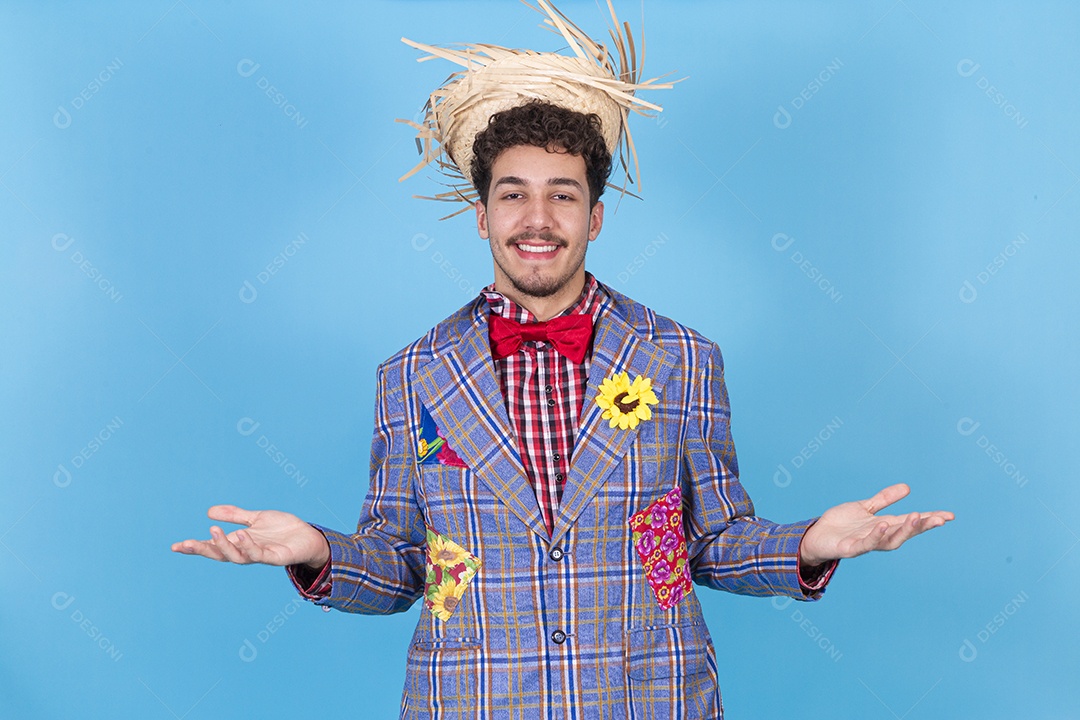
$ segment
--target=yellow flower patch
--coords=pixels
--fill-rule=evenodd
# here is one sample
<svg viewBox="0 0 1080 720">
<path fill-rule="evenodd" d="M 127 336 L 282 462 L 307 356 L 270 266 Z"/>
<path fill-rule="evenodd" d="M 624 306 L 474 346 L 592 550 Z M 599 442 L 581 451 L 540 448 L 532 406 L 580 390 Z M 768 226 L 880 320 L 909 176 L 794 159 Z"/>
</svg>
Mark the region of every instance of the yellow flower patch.
<svg viewBox="0 0 1080 720">
<path fill-rule="evenodd" d="M 604 411 L 602 417 L 609 421 L 610 428 L 633 429 L 642 421 L 650 420 L 652 416 L 650 405 L 658 404 L 659 400 L 652 388 L 652 382 L 650 378 L 639 375 L 631 382 L 626 372 L 619 372 L 604 380 L 600 387 L 600 392 L 595 399 L 596 404 Z"/>
<path fill-rule="evenodd" d="M 427 528 L 426 535 L 427 547 L 426 579 L 424 597 L 424 602 L 433 615 L 443 621 L 448 621 L 458 607 L 468 585 L 482 565 L 480 559 L 451 540 L 431 528 Z"/>
</svg>

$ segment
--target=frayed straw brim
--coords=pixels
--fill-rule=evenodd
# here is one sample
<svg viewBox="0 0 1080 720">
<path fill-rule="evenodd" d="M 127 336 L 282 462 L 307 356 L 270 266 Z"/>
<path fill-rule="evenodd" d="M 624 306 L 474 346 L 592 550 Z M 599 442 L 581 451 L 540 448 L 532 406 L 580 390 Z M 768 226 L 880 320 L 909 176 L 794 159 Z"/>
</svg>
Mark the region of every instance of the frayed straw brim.
<svg viewBox="0 0 1080 720">
<path fill-rule="evenodd" d="M 475 135 L 486 127 L 493 114 L 537 99 L 601 117 L 602 132 L 609 151 L 626 173 L 626 182 L 619 190 L 626 193 L 626 183 L 641 182 L 636 153 L 627 123 L 630 110 L 645 115 L 663 110 L 659 106 L 636 97 L 637 90 L 670 89 L 674 82 L 660 82 L 660 78 L 639 81 L 644 45 L 639 59 L 628 22 L 620 25 L 611 1 L 606 2 L 615 28 L 609 31 L 616 53 L 590 38 L 549 2 L 538 0 L 539 9 L 522 0 L 525 5 L 546 15 L 545 25 L 565 39 L 573 55 L 518 50 L 483 44 L 470 44 L 457 50 L 422 44 L 403 38 L 405 43 L 428 54 L 418 61 L 443 58 L 463 67 L 429 96 L 422 123 L 399 119 L 417 130 L 416 141 L 422 155 L 420 162 L 400 179 L 404 180 L 434 162 L 448 179 L 449 190 L 425 199 L 472 204 L 478 196 L 469 179 Z M 632 174 L 627 159 L 633 162 Z"/>
</svg>

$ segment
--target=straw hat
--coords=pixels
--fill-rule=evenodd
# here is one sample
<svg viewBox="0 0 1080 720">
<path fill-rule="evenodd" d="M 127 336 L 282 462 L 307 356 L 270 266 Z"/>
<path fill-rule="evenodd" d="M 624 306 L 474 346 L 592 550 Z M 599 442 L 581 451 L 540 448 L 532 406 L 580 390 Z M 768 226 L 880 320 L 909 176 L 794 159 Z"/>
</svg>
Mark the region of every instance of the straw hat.
<svg viewBox="0 0 1080 720">
<path fill-rule="evenodd" d="M 511 49 L 485 44 L 472 44 L 456 49 L 420 44 L 402 37 L 404 43 L 429 54 L 418 61 L 442 58 L 464 67 L 428 96 L 422 123 L 399 119 L 417 130 L 416 141 L 422 156 L 420 162 L 400 179 L 405 180 L 434 161 L 447 179 L 450 190 L 425 199 L 472 204 L 478 196 L 470 181 L 474 136 L 486 127 L 493 114 L 537 99 L 581 112 L 598 114 L 608 150 L 626 172 L 626 182 L 620 187 L 608 184 L 627 194 L 626 183 L 640 182 L 636 153 L 627 123 L 630 110 L 645 115 L 663 108 L 634 96 L 639 89 L 671 89 L 673 82 L 659 82 L 659 78 L 639 81 L 644 48 L 639 59 L 628 22 L 620 24 L 611 1 L 606 2 L 615 28 L 609 31 L 617 55 L 585 34 L 547 0 L 538 0 L 539 9 L 522 0 L 524 4 L 546 15 L 544 25 L 564 38 L 572 55 Z M 633 174 L 626 158 L 632 159 Z M 468 209 L 467 205 L 453 215 Z"/>
</svg>

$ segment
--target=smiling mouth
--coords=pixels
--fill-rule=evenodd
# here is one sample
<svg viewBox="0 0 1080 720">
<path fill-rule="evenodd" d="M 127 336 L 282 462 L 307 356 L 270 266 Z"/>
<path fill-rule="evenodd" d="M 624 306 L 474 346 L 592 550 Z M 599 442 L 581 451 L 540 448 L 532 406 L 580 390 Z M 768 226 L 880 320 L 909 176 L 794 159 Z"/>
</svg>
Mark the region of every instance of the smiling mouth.
<svg viewBox="0 0 1080 720">
<path fill-rule="evenodd" d="M 524 259 L 547 260 L 553 259 L 566 244 L 559 237 L 549 232 L 526 232 L 510 238 L 508 244 L 517 250 L 518 256 Z"/>
<path fill-rule="evenodd" d="M 549 253 L 555 251 L 559 246 L 554 244 L 550 245 L 532 245 L 521 243 L 517 243 L 516 246 L 520 251 L 534 254 Z"/>
</svg>

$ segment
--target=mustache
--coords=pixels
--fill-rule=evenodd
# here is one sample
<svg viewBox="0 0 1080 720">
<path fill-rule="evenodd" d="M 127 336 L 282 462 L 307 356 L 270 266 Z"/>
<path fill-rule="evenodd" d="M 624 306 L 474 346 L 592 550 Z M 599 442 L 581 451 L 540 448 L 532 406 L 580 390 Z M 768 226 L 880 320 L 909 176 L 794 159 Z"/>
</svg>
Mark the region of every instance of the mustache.
<svg viewBox="0 0 1080 720">
<path fill-rule="evenodd" d="M 510 237 L 507 241 L 507 245 L 513 245 L 523 241 L 534 240 L 541 240 L 548 244 L 555 244 L 565 248 L 568 244 L 564 239 L 550 232 L 539 232 L 526 231 Z"/>
</svg>

